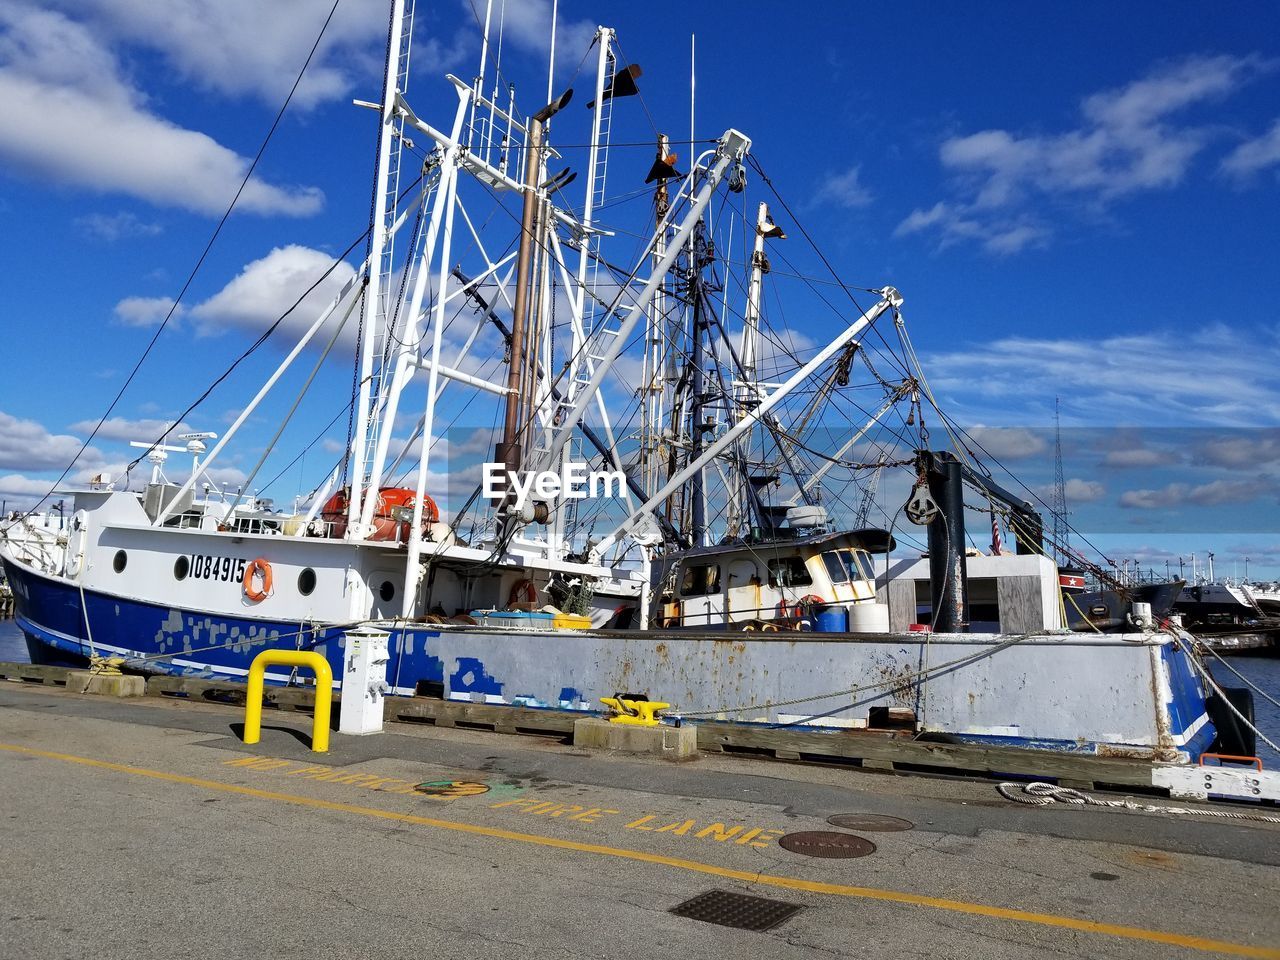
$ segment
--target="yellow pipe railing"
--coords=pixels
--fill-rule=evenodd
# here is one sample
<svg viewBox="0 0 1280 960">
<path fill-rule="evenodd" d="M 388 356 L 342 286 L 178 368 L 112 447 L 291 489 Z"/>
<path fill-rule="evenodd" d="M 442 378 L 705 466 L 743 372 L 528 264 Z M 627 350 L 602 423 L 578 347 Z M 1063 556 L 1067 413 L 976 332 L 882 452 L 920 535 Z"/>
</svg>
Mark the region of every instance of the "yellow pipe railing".
<svg viewBox="0 0 1280 960">
<path fill-rule="evenodd" d="M 249 674 L 243 741 L 246 745 L 260 742 L 261 720 L 265 670 L 268 665 L 280 665 L 313 669 L 316 676 L 316 690 L 312 742 L 312 751 L 322 753 L 328 751 L 333 683 L 332 669 L 322 654 L 304 651 L 268 650 L 256 656 L 252 662 Z"/>
</svg>

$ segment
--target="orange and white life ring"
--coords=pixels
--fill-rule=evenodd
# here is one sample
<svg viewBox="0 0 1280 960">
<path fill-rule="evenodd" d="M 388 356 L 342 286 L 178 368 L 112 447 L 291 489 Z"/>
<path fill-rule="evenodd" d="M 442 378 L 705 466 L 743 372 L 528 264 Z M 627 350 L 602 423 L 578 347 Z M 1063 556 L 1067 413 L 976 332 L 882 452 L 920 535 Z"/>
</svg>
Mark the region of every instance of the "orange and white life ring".
<svg viewBox="0 0 1280 960">
<path fill-rule="evenodd" d="M 779 601 L 775 609 L 777 619 L 804 618 L 814 615 L 815 609 L 827 605 L 825 599 L 812 593 L 802 597 L 789 606 L 785 598 Z"/>
<path fill-rule="evenodd" d="M 522 579 L 514 584 L 510 592 L 508 600 L 508 607 L 514 607 L 519 603 L 530 604 L 536 604 L 538 600 L 538 590 L 536 584 L 530 579 Z"/>
<path fill-rule="evenodd" d="M 242 584 L 246 596 L 252 603 L 259 603 L 272 593 L 273 577 L 272 569 L 268 561 L 260 557 L 250 562 L 247 566 L 244 575 Z M 261 578 L 261 589 L 255 588 L 255 578 Z"/>
</svg>

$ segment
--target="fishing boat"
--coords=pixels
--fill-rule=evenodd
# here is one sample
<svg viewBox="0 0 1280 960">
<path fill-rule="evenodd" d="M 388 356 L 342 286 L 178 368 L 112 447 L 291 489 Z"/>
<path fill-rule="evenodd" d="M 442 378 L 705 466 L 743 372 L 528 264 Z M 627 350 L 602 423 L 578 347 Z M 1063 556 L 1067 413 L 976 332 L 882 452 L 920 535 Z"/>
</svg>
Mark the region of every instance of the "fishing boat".
<svg viewBox="0 0 1280 960">
<path fill-rule="evenodd" d="M 642 71 L 620 55 L 612 29 L 599 27 L 584 57 L 590 88 L 585 98 L 566 90 L 524 113 L 498 68 L 500 3 L 487 4 L 479 67 L 473 79 L 445 78 L 454 111 L 437 126 L 414 111 L 407 86 L 413 0 L 393 0 L 382 98 L 363 104 L 378 116 L 372 216 L 365 262 L 303 332 L 223 434 L 190 436 L 191 472 L 171 482 L 165 470 L 166 437 L 143 443 L 153 471 L 140 490 L 117 476 L 74 491 L 68 517 L 29 514 L 3 525 L 0 551 L 34 660 L 73 663 L 108 655 L 141 672 L 239 679 L 266 648 L 318 650 L 341 672 L 347 631 L 373 624 L 389 633 L 388 692 L 486 703 L 592 711 L 617 691 L 644 691 L 689 719 L 808 725 L 820 731 L 873 726 L 892 708 L 919 732 L 973 742 L 1187 761 L 1214 742 L 1203 673 L 1180 634 L 1137 619 L 1128 633 L 1071 634 L 1052 618 L 1023 631 L 969 632 L 964 516 L 967 496 L 1021 517 L 1020 554 L 1043 553 L 1037 524 L 959 451 L 934 450 L 924 421 L 940 417 L 905 330 L 902 295 L 891 285 L 843 289 L 849 304 L 821 340 L 797 349 L 763 324 L 762 289 L 771 274 L 765 248 L 782 238 L 769 206 L 745 202 L 750 183 L 784 204 L 738 128 L 689 144 L 686 164 L 665 135 L 654 135 L 647 184 L 623 182 L 622 195 L 639 199 L 644 230 L 614 220 L 610 153 Z M 302 357 L 324 364 L 354 317 L 359 327 L 349 448 L 299 509 L 285 513 L 258 496 L 219 492 L 209 473 L 283 376 Z M 933 611 L 928 629 L 891 630 L 875 569 L 900 537 L 927 534 Z M 493 410 L 492 454 L 442 508 L 437 449 L 471 399 Z M 885 511 L 886 529 L 866 525 L 866 502 L 838 518 L 841 503 L 888 468 L 910 477 L 908 501 Z M 856 419 L 831 420 L 842 396 L 858 386 L 871 390 Z M 732 270 L 744 291 L 740 331 L 729 330 Z M 893 376 L 881 375 L 882 347 L 897 342 Z M 889 424 L 900 446 L 872 443 Z M 290 672 L 268 671 L 268 682 L 299 682 Z M 417 423 L 407 439 L 394 431 L 404 417 Z"/>
</svg>

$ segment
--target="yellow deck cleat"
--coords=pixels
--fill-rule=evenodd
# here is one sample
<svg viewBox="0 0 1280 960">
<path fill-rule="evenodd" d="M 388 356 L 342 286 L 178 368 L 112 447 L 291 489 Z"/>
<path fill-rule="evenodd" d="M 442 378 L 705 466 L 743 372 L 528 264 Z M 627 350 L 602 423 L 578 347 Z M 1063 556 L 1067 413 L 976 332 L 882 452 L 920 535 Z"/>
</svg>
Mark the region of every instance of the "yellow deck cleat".
<svg viewBox="0 0 1280 960">
<path fill-rule="evenodd" d="M 609 722 L 613 723 L 646 726 L 660 726 L 660 719 L 655 716 L 656 712 L 669 708 L 670 704 L 665 702 L 634 700 L 617 697 L 600 698 L 603 703 L 614 711 L 615 715 L 609 718 Z"/>
</svg>

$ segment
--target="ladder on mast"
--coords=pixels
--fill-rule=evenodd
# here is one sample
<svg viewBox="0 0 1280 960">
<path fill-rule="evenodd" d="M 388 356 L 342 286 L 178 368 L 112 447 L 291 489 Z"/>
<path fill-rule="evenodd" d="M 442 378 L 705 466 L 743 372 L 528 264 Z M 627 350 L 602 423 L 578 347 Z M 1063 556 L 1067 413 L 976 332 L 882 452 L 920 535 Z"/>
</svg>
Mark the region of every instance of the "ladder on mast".
<svg viewBox="0 0 1280 960">
<path fill-rule="evenodd" d="M 365 491 L 371 482 L 373 462 L 370 453 L 376 449 L 382 428 L 386 403 L 385 389 L 391 366 L 391 349 L 390 326 L 393 322 L 400 293 L 393 282 L 394 246 L 393 226 L 396 222 L 403 148 L 403 116 L 396 113 L 384 135 L 391 137 L 387 159 L 386 185 L 378 202 L 378 216 L 374 228 L 381 231 L 381 255 L 371 268 L 377 271 L 375 294 L 367 305 L 367 334 L 372 340 L 373 365 L 366 385 L 370 401 L 369 414 L 362 426 L 365 452 L 360 487 Z M 395 52 L 395 89 L 402 96 L 406 93 L 415 6 L 414 0 L 405 0 L 398 48 Z"/>
</svg>

